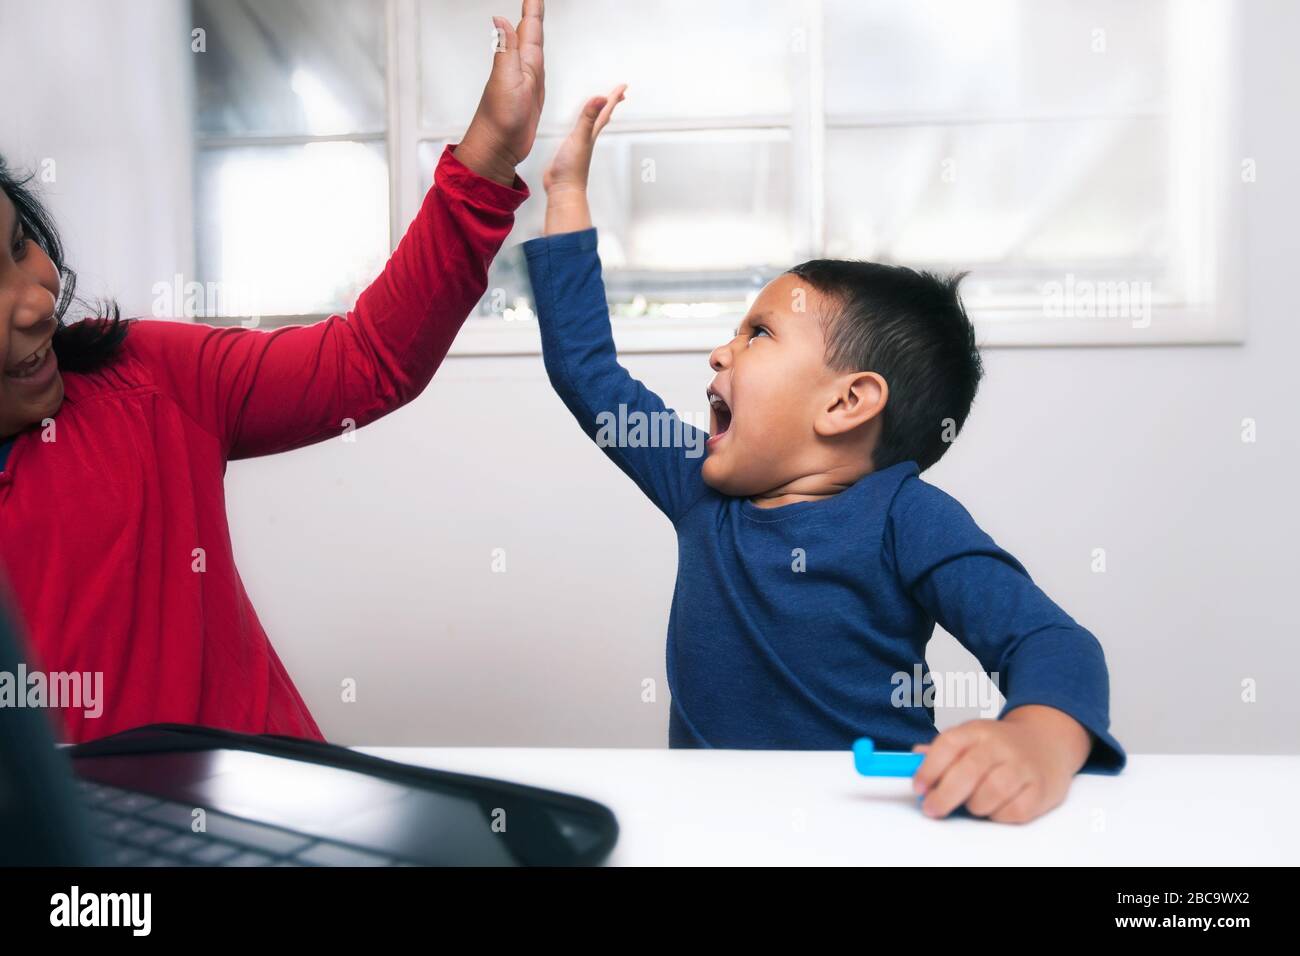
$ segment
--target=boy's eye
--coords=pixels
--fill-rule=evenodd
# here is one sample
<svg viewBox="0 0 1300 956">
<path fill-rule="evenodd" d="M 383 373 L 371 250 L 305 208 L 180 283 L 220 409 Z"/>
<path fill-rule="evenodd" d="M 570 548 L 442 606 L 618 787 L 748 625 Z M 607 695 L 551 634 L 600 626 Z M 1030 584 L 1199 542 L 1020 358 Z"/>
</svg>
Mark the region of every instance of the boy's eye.
<svg viewBox="0 0 1300 956">
<path fill-rule="evenodd" d="M 766 327 L 760 326 L 756 326 L 751 330 L 750 341 L 758 337 L 763 336 L 770 337 L 770 332 Z"/>
</svg>

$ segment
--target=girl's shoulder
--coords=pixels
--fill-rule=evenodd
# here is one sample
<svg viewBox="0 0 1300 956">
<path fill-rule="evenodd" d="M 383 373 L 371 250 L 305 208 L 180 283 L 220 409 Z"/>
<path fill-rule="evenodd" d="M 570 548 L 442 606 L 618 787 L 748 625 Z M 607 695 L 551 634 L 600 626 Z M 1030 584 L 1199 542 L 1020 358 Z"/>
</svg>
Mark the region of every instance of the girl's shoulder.
<svg viewBox="0 0 1300 956">
<path fill-rule="evenodd" d="M 88 370 L 64 372 L 65 383 L 74 385 L 74 391 L 81 393 L 129 390 L 152 386 L 159 387 L 173 379 L 179 369 L 192 368 L 204 352 L 205 343 L 213 337 L 232 330 L 193 322 L 153 318 L 129 320 L 127 333 L 111 358 Z"/>
<path fill-rule="evenodd" d="M 157 369 L 158 356 L 167 350 L 167 341 L 176 333 L 159 326 L 181 326 L 187 323 L 164 322 L 137 319 L 128 322 L 125 336 L 110 357 L 91 368 L 63 371 L 65 401 L 75 404 L 96 397 L 109 397 L 116 393 L 121 395 L 159 388 Z"/>
</svg>

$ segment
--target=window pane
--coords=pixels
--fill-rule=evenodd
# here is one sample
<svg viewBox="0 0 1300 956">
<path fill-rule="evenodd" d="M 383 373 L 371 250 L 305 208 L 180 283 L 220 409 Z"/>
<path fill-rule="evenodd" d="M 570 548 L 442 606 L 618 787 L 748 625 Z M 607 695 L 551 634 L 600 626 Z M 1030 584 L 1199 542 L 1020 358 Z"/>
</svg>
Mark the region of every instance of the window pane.
<svg viewBox="0 0 1300 956">
<path fill-rule="evenodd" d="M 1124 119 L 831 130 L 827 137 L 827 255 L 869 258 L 922 266 L 974 268 L 983 275 L 1018 273 L 1026 276 L 1075 268 L 1157 271 L 1166 252 L 1166 140 L 1163 122 L 1153 119 Z"/>
<path fill-rule="evenodd" d="M 206 30 L 206 52 L 195 53 L 198 133 L 208 135 L 320 135 L 382 132 L 385 128 L 385 0 L 192 0 L 193 26 Z"/>
<path fill-rule="evenodd" d="M 333 313 L 348 310 L 359 293 L 383 268 L 389 249 L 389 201 L 386 150 L 378 143 L 327 142 L 288 147 L 244 147 L 200 150 L 197 166 L 197 251 L 200 282 L 216 284 L 205 292 L 205 315 L 256 316 Z"/>
<path fill-rule="evenodd" d="M 802 41 L 797 16 L 800 5 L 783 0 L 660 0 L 652 4 L 629 3 L 624 0 L 554 0 L 546 5 L 545 41 L 548 121 L 568 124 L 584 100 L 624 82 L 629 84 L 628 98 L 619 108 L 619 117 L 625 120 L 706 117 L 738 117 L 789 113 L 792 63 Z M 486 0 L 420 0 L 421 116 L 426 128 L 459 130 L 471 119 L 490 67 L 492 37 L 491 14 L 517 16 L 519 5 Z"/>
<path fill-rule="evenodd" d="M 600 250 L 610 302 L 630 303 L 643 296 L 648 308 L 656 303 L 738 301 L 765 277 L 791 265 L 795 248 L 789 135 L 786 131 L 732 130 L 705 133 L 619 134 L 606 131 L 597 142 L 589 182 L 593 220 L 600 235 Z M 537 198 L 520 208 L 513 231 L 490 272 L 489 289 L 503 289 L 506 303 L 530 299 L 525 265 L 519 252 L 508 248 L 542 234 L 545 205 L 541 174 L 559 142 L 541 137 L 519 172 Z M 420 161 L 426 189 L 443 143 L 422 143 Z M 490 292 L 479 313 L 494 314 Z"/>
<path fill-rule="evenodd" d="M 827 111 L 831 115 L 1063 111 L 1107 112 L 1159 108 L 1164 94 L 1165 44 L 1165 4 L 1159 0 L 979 0 L 826 0 L 825 58 Z"/>
</svg>

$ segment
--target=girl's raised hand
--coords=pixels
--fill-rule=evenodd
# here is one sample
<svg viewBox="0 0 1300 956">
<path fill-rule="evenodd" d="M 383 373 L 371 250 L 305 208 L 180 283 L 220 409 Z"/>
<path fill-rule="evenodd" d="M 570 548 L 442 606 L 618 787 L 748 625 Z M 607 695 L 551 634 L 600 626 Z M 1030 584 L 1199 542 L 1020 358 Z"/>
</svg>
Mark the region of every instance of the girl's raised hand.
<svg viewBox="0 0 1300 956">
<path fill-rule="evenodd" d="M 607 96 L 596 96 L 586 102 L 571 132 L 561 144 L 543 175 L 543 186 L 548 195 L 569 190 L 585 192 L 594 145 L 599 134 L 609 121 L 617 104 L 624 99 L 626 84 L 620 84 Z"/>
<path fill-rule="evenodd" d="M 544 10 L 543 0 L 523 0 L 521 20 L 516 28 L 503 17 L 492 17 L 498 39 L 491 72 L 470 127 L 454 151 L 458 159 L 474 171 L 507 185 L 513 185 L 516 166 L 529 154 L 534 141 L 544 100 L 543 26 Z"/>
</svg>

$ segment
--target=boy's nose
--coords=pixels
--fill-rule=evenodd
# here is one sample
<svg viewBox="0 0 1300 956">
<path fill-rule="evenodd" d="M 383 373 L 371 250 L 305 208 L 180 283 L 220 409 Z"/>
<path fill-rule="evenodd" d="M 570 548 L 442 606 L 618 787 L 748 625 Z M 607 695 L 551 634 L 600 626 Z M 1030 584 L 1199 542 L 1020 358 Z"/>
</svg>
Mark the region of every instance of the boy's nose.
<svg viewBox="0 0 1300 956">
<path fill-rule="evenodd" d="M 729 343 L 716 347 L 710 355 L 709 360 L 710 367 L 715 371 L 720 371 L 726 367 L 730 358 L 730 350 Z"/>
</svg>

